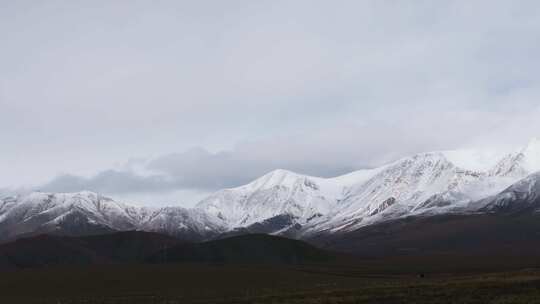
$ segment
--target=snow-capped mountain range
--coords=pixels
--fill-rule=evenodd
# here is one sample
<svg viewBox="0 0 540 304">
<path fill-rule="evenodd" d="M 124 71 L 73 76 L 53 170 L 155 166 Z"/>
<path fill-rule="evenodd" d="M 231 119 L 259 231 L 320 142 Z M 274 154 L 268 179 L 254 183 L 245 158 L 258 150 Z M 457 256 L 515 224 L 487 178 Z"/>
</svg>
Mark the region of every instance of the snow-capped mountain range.
<svg viewBox="0 0 540 304">
<path fill-rule="evenodd" d="M 535 139 L 524 148 L 498 158 L 489 159 L 482 155 L 468 151 L 430 152 L 407 157 L 374 169 L 362 170 L 334 178 L 323 178 L 304 175 L 285 170 L 276 170 L 240 187 L 221 190 L 209 196 L 190 209 L 175 207 L 155 208 L 137 207 L 90 192 L 70 193 L 43 193 L 39 192 L 10 197 L 0 198 L 0 241 L 38 233 L 89 234 L 107 231 L 139 230 L 161 232 L 188 239 L 206 239 L 233 232 L 252 231 L 286 235 L 302 238 L 324 233 L 341 233 L 354 230 L 367 225 L 408 216 L 427 216 L 444 213 L 464 213 L 493 212 L 503 209 L 508 210 L 514 201 L 529 201 L 534 208 L 540 192 L 540 141 Z"/>
<path fill-rule="evenodd" d="M 191 239 L 207 238 L 225 231 L 225 225 L 218 219 L 214 218 L 199 209 L 187 209 L 179 207 L 170 207 L 155 209 L 134 206 L 113 200 L 95 193 L 85 191 L 77 193 L 49 193 L 35 192 L 27 195 L 5 198 L 0 201 L 0 240 L 10 240 L 22 236 L 40 233 L 55 233 L 71 235 L 81 235 L 120 231 L 138 230 L 162 232 L 171 235 Z"/>
</svg>

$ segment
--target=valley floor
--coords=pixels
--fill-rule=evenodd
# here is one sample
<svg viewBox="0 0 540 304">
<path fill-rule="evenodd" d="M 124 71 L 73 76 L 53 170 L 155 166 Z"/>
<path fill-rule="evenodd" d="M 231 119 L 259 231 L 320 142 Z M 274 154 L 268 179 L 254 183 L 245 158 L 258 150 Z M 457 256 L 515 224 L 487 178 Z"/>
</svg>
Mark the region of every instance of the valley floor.
<svg viewBox="0 0 540 304">
<path fill-rule="evenodd" d="M 491 272 L 495 269 L 470 272 L 464 271 L 453 273 L 428 271 L 420 273 L 411 271 L 411 267 L 391 261 L 384 263 L 333 266 L 240 266 L 171 264 L 167 265 L 127 265 L 23 270 L 0 273 L 0 303 L 55 303 L 94 303 L 98 304 L 137 303 L 297 303 L 477 303 L 540 303 L 540 269 L 525 269 L 502 272 Z"/>
</svg>

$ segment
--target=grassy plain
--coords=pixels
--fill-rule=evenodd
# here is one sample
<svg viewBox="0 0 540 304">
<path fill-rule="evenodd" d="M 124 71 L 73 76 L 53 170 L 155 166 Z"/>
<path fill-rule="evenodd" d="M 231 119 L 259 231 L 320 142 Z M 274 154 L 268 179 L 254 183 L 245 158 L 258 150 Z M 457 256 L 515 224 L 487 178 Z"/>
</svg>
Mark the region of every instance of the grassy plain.
<svg viewBox="0 0 540 304">
<path fill-rule="evenodd" d="M 302 266 L 173 264 L 161 265 L 113 265 L 21 270 L 0 273 L 0 303 L 33 303 L 53 304 L 66 303 L 126 304 L 149 303 L 296 303 L 300 304 L 345 303 L 540 303 L 540 269 L 518 269 L 494 273 L 495 268 L 473 269 L 457 268 L 449 261 L 445 267 L 427 268 L 425 272 L 413 271 L 419 260 L 388 260 L 360 261 L 352 265 L 310 265 Z"/>
</svg>

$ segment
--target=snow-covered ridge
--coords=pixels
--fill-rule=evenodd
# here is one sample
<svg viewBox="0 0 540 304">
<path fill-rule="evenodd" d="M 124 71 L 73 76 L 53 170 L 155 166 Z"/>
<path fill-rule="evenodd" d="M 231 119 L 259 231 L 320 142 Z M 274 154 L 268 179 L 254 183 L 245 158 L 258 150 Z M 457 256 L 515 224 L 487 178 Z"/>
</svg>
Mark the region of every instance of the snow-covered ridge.
<svg viewBox="0 0 540 304">
<path fill-rule="evenodd" d="M 363 170 L 333 178 L 323 178 L 298 174 L 290 171 L 279 169 L 269 173 L 244 186 L 219 191 L 206 198 L 197 205 L 198 208 L 227 222 L 230 229 L 249 225 L 284 214 L 297 218 L 299 223 L 305 223 L 329 213 L 337 208 L 338 204 L 352 187 L 373 177 L 381 169 Z"/>
<path fill-rule="evenodd" d="M 481 210 L 487 212 L 516 212 L 526 210 L 537 212 L 540 211 L 540 172 L 536 172 L 517 182 L 501 192 L 494 196 L 481 200 L 478 204 L 482 206 Z"/>
<path fill-rule="evenodd" d="M 14 197 L 0 198 L 0 238 L 9 238 L 36 232 L 49 232 L 90 233 L 95 230 L 141 230 L 162 232 L 177 236 L 194 235 L 205 238 L 232 230 L 263 223 L 268 231 L 278 234 L 282 233 L 301 237 L 322 231 L 331 232 L 347 231 L 382 221 L 413 215 L 428 215 L 449 212 L 477 212 L 491 209 L 487 206 L 506 204 L 514 199 L 521 199 L 522 189 L 534 183 L 531 193 L 537 193 L 535 172 L 540 171 L 540 141 L 535 139 L 525 147 L 504 155 L 497 153 L 480 153 L 473 151 L 450 151 L 423 153 L 403 158 L 378 168 L 361 170 L 333 178 L 324 178 L 305 175 L 281 169 L 272 171 L 243 186 L 218 191 L 204 199 L 191 209 L 177 207 L 151 208 L 137 207 L 90 192 L 70 193 L 33 193 Z"/>
<path fill-rule="evenodd" d="M 188 234 L 204 235 L 224 231 L 224 224 L 219 220 L 197 210 L 186 209 L 181 207 L 151 208 L 139 207 L 117 201 L 93 192 L 85 191 L 76 193 L 49 193 L 37 192 L 0 199 L 0 240 L 6 240 L 15 238 L 20 235 L 43 233 L 88 234 L 110 231 L 142 230 L 168 233 L 173 235 Z"/>
<path fill-rule="evenodd" d="M 335 178 L 325 178 L 303 175 L 284 170 L 277 170 L 269 173 L 244 186 L 218 191 L 199 203 L 196 207 L 225 221 L 229 229 L 248 226 L 283 214 L 293 216 L 304 231 L 336 231 L 344 228 L 351 229 L 381 221 L 407 215 L 447 212 L 453 210 L 461 210 L 475 201 L 494 195 L 530 174 L 540 170 L 540 140 L 534 139 L 524 148 L 516 149 L 514 153 L 482 152 L 471 150 L 422 153 L 401 159 L 379 168 L 359 171 Z"/>
</svg>

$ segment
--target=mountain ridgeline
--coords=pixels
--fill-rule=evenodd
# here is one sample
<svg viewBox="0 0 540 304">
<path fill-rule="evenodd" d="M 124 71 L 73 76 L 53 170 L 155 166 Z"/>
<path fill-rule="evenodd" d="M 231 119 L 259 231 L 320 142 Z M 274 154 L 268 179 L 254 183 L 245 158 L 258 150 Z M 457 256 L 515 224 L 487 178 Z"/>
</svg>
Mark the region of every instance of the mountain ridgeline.
<svg viewBox="0 0 540 304">
<path fill-rule="evenodd" d="M 443 216 L 453 217 L 500 216 L 525 216 L 535 217 L 540 209 L 540 141 L 534 139 L 526 147 L 496 158 L 487 158 L 473 151 L 456 151 L 423 153 L 401 159 L 377 168 L 362 170 L 334 178 L 313 177 L 284 170 L 276 170 L 240 187 L 220 190 L 204 199 L 193 208 L 172 207 L 156 208 L 137 207 L 91 192 L 67 193 L 46 193 L 38 192 L 0 198 L 0 242 L 8 242 L 19 238 L 43 234 L 66 236 L 83 236 L 135 230 L 165 234 L 184 241 L 202 241 L 252 233 L 263 233 L 328 244 L 342 244 L 337 241 L 353 234 L 356 239 L 364 239 L 362 231 L 372 231 L 393 223 L 405 223 L 414 219 L 424 222 Z"/>
</svg>

